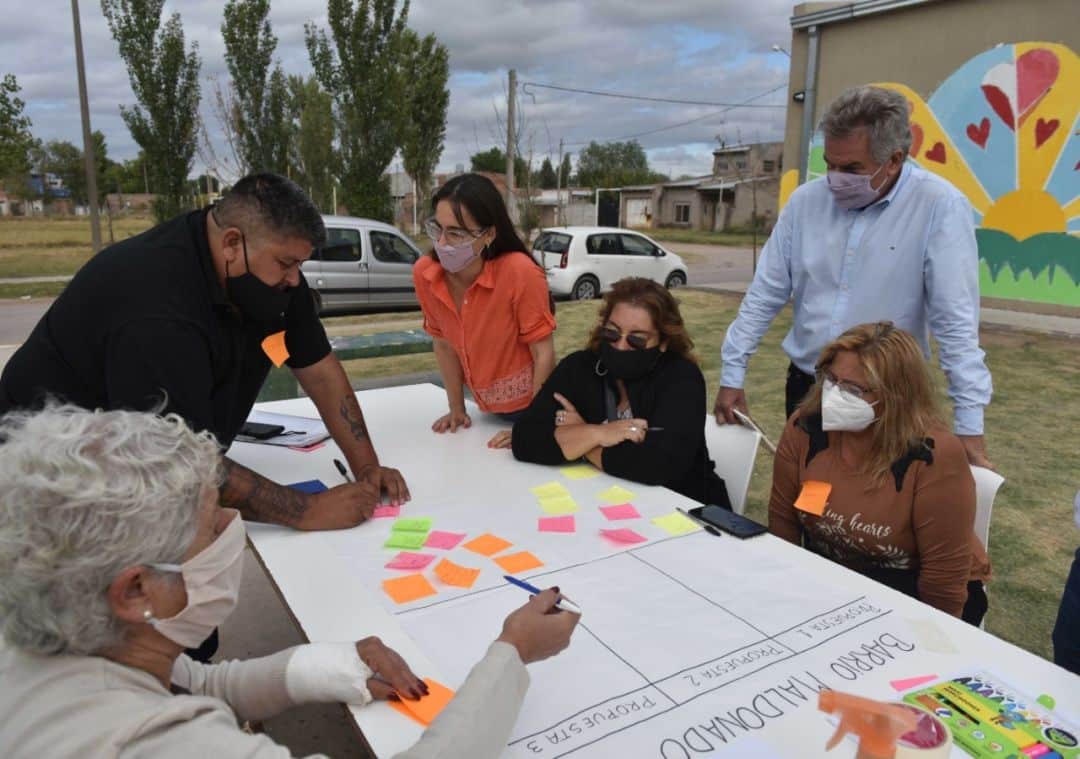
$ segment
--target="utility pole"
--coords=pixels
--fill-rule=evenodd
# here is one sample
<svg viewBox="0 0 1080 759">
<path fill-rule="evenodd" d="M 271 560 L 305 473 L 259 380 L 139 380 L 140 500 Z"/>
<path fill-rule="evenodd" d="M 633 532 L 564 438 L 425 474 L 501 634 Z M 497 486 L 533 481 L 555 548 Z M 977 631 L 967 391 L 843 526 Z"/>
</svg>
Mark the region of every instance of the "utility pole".
<svg viewBox="0 0 1080 759">
<path fill-rule="evenodd" d="M 507 122 L 506 171 L 507 206 L 513 220 L 515 210 L 514 195 L 515 143 L 516 93 L 517 77 L 515 69 L 510 69 L 508 85 Z"/>
<path fill-rule="evenodd" d="M 562 171 L 564 142 L 560 137 L 557 177 L 557 182 L 556 226 L 561 226 L 563 223 L 562 194 Z"/>
<path fill-rule="evenodd" d="M 93 253 L 99 252 L 102 244 L 98 200 L 96 174 L 96 164 L 93 137 L 91 133 L 80 20 L 77 0 L 72 0 L 73 23 L 78 83 L 84 146 L 84 153 Z"/>
<path fill-rule="evenodd" d="M 756 275 L 757 251 L 757 218 L 758 214 L 756 190 L 757 177 L 752 174 L 751 178 L 752 192 L 752 216 L 751 220 L 752 234 L 752 274 Z"/>
</svg>

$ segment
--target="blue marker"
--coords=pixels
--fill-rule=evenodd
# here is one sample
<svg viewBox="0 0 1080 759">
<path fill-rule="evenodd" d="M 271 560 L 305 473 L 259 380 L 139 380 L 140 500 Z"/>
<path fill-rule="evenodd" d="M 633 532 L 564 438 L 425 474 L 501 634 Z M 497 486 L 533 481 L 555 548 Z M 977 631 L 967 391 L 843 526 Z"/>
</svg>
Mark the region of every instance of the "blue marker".
<svg viewBox="0 0 1080 759">
<path fill-rule="evenodd" d="M 528 583 L 509 575 L 504 575 L 504 579 L 508 582 L 533 594 L 540 594 L 542 591 L 538 588 Z M 558 609 L 580 615 L 582 613 L 580 608 L 566 597 L 562 597 L 555 605 Z"/>
</svg>

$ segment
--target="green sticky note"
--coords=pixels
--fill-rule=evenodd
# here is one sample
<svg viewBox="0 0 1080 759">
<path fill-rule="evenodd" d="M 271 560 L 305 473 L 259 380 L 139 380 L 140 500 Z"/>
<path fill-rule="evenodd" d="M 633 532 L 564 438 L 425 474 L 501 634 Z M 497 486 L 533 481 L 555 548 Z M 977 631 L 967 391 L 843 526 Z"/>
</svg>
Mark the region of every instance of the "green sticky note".
<svg viewBox="0 0 1080 759">
<path fill-rule="evenodd" d="M 412 518 L 399 518 L 391 525 L 391 530 L 395 532 L 422 532 L 427 533 L 431 528 L 433 519 L 424 517 L 414 517 Z"/>
<path fill-rule="evenodd" d="M 558 496 L 570 496 L 569 492 L 563 484 L 557 481 L 553 481 L 548 483 L 530 488 L 531 492 L 539 499 L 548 498 Z"/>
<path fill-rule="evenodd" d="M 391 548 L 415 550 L 421 548 L 427 540 L 427 532 L 392 531 L 388 540 L 384 543 L 384 547 Z"/>
<path fill-rule="evenodd" d="M 679 512 L 673 512 L 673 513 L 660 517 L 653 518 L 651 521 L 673 536 L 682 535 L 701 530 L 702 527 Z"/>
<path fill-rule="evenodd" d="M 1054 698 L 1047 694 L 1042 694 L 1036 699 L 1038 703 L 1047 709 L 1053 711 L 1056 705 L 1056 702 Z"/>
<path fill-rule="evenodd" d="M 579 507 L 571 496 L 566 495 L 564 496 L 556 496 L 541 498 L 539 500 L 539 504 L 541 508 L 546 514 L 553 515 L 560 515 L 571 514 L 579 511 Z"/>
<path fill-rule="evenodd" d="M 596 495 L 599 499 L 610 504 L 622 504 L 632 500 L 636 497 L 634 493 L 620 486 L 616 485 Z"/>
<path fill-rule="evenodd" d="M 600 472 L 593 466 L 586 464 L 580 464 L 561 468 L 560 473 L 565 477 L 571 480 L 577 480 L 586 479 L 599 476 Z"/>
</svg>

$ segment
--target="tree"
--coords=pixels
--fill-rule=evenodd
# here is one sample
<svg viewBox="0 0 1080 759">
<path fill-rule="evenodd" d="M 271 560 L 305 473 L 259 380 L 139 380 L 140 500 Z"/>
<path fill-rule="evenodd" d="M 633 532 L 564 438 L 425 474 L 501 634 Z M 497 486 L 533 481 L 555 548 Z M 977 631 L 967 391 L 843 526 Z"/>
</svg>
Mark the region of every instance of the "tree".
<svg viewBox="0 0 1080 759">
<path fill-rule="evenodd" d="M 144 175 L 144 162 L 141 152 L 139 157 L 119 163 L 110 161 L 108 167 L 104 170 L 103 190 L 108 193 L 134 194 L 146 192 L 146 175 Z"/>
<path fill-rule="evenodd" d="M 289 124 L 287 116 L 288 95 L 285 76 L 280 65 L 271 66 L 277 41 L 267 17 L 270 9 L 269 0 L 227 0 L 221 30 L 225 45 L 225 55 L 236 103 L 234 114 L 239 141 L 239 151 L 245 172 L 268 171 L 283 174 L 287 172 L 289 145 Z"/>
<path fill-rule="evenodd" d="M 335 166 L 333 104 L 331 97 L 321 88 L 313 75 L 306 80 L 293 74 L 288 80 L 290 100 L 290 111 L 293 119 L 289 161 L 295 181 L 308 191 L 312 199 L 318 207 L 336 213 L 332 206 L 333 188 L 337 180 L 334 175 Z"/>
<path fill-rule="evenodd" d="M 667 178 L 649 169 L 644 149 L 637 141 L 632 140 L 627 142 L 591 143 L 578 154 L 578 182 L 581 186 L 596 187 L 616 187 L 626 185 L 655 182 Z"/>
<path fill-rule="evenodd" d="M 54 174 L 62 181 L 65 188 L 69 191 L 72 201 L 78 204 L 85 203 L 87 190 L 83 152 L 70 141 L 51 140 L 45 144 L 42 159 L 37 168 L 44 172 Z"/>
<path fill-rule="evenodd" d="M 417 208 L 425 207 L 435 168 L 442 153 L 446 128 L 446 117 L 450 94 L 447 85 L 449 74 L 449 61 L 446 47 L 438 43 L 434 35 L 429 34 L 421 40 L 412 30 L 406 30 L 404 37 L 405 104 L 401 148 L 404 169 L 414 179 L 416 191 L 414 203 Z"/>
<path fill-rule="evenodd" d="M 545 157 L 538 173 L 537 182 L 542 189 L 553 189 L 557 187 L 558 179 L 552 164 L 549 158 Z"/>
<path fill-rule="evenodd" d="M 486 151 L 479 152 L 470 156 L 471 170 L 475 172 L 485 172 L 501 174 L 505 174 L 506 166 L 506 153 L 500 148 L 496 146 Z M 521 155 L 515 155 L 515 185 L 520 187 L 527 184 L 528 170 L 528 163 Z"/>
<path fill-rule="evenodd" d="M 571 184 L 571 176 L 572 170 L 570 153 L 564 154 L 560 169 L 561 173 L 561 183 L 563 187 L 569 187 Z"/>
<path fill-rule="evenodd" d="M 361 0 L 354 8 L 354 0 L 328 0 L 329 35 L 310 21 L 305 26 L 305 39 L 315 76 L 333 100 L 338 136 L 338 162 L 344 203 L 352 214 L 390 221 L 394 215 L 388 178 L 383 175 L 399 147 L 402 121 L 402 77 L 401 62 L 408 1 L 398 14 L 395 0 Z"/>
<path fill-rule="evenodd" d="M 20 88 L 14 75 L 6 74 L 0 82 L 0 182 L 8 187 L 13 193 L 20 194 L 25 186 L 30 168 L 30 152 L 37 143 L 30 132 L 31 120 L 23 113 L 26 104 L 18 96 Z"/>
<path fill-rule="evenodd" d="M 138 104 L 132 107 L 120 106 L 121 114 L 133 137 L 144 153 L 152 192 L 159 193 L 153 207 L 155 219 L 162 221 L 184 210 L 188 178 L 196 149 L 200 93 L 199 80 L 200 63 L 197 42 L 187 51 L 180 15 L 176 12 L 162 25 L 161 21 L 164 0 L 102 0 L 102 10 L 128 70 L 130 82 Z"/>
</svg>

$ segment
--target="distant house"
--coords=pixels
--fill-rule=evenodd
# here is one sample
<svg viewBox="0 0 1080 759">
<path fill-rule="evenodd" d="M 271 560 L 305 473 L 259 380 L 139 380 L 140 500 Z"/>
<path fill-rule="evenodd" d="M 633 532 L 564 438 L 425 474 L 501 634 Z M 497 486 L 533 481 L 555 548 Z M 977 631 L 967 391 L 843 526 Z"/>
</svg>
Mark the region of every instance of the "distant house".
<svg viewBox="0 0 1080 759">
<path fill-rule="evenodd" d="M 782 163 L 783 144 L 778 142 L 718 147 L 713 153 L 713 172 L 708 175 L 650 185 L 639 185 L 620 188 L 619 225 L 626 227 L 677 227 L 714 231 L 719 231 L 750 226 L 755 215 L 764 228 L 770 228 L 775 221 Z"/>
<path fill-rule="evenodd" d="M 542 228 L 557 226 L 584 226 L 594 224 L 596 211 L 594 200 L 594 191 L 586 188 L 565 188 L 560 190 L 544 189 L 533 195 L 531 202 L 538 212 L 538 225 Z"/>
</svg>

